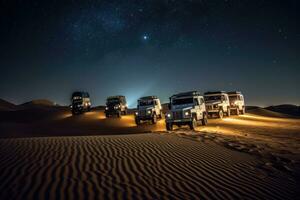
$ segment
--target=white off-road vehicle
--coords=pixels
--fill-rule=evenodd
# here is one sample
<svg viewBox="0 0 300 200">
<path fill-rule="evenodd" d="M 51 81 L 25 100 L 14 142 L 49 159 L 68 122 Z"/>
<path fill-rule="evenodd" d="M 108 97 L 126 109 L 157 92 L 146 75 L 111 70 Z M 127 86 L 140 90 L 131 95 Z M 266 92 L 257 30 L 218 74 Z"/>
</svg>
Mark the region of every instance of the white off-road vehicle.
<svg viewBox="0 0 300 200">
<path fill-rule="evenodd" d="M 243 94 L 242 96 L 241 92 L 235 91 L 231 91 L 233 92 L 228 92 L 229 99 L 230 103 L 230 108 L 232 113 L 233 112 L 238 115 L 241 114 L 245 114 L 245 104 Z"/>
<path fill-rule="evenodd" d="M 162 118 L 162 107 L 159 98 L 158 98 L 155 96 L 147 96 L 139 99 L 137 103 L 137 112 L 135 112 L 135 121 L 137 125 L 140 125 L 142 121 L 150 121 L 153 123 L 151 124 L 156 124 L 157 120 Z"/>
<path fill-rule="evenodd" d="M 223 118 L 224 114 L 225 113 L 228 117 L 231 114 L 229 98 L 227 93 L 223 91 L 218 91 L 216 92 L 208 92 L 204 93 L 206 108 L 209 117 L 213 117 L 213 115 L 215 115 L 220 118 Z"/>
<path fill-rule="evenodd" d="M 173 125 L 178 125 L 176 126 L 181 127 L 183 125 L 187 125 L 191 128 L 190 129 L 194 130 L 200 122 L 203 126 L 207 124 L 207 115 L 204 98 L 200 94 L 200 93 L 196 91 L 192 91 L 192 92 L 181 93 L 174 95 L 170 97 L 169 110 L 166 115 L 166 129 L 169 130 L 173 130 Z"/>
</svg>

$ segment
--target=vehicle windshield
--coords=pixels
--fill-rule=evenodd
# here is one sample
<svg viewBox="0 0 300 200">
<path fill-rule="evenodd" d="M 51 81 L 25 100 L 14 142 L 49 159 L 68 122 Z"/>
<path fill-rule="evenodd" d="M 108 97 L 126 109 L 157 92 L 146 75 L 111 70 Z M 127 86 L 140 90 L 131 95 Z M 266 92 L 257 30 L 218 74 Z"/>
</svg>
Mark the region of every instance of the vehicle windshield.
<svg viewBox="0 0 300 200">
<path fill-rule="evenodd" d="M 221 100 L 222 98 L 222 96 L 220 95 L 216 95 L 218 96 L 205 96 L 204 99 L 205 97 L 205 101 L 212 101 Z"/>
<path fill-rule="evenodd" d="M 152 100 L 140 100 L 139 102 L 139 106 L 147 106 L 155 104 L 154 103 L 154 101 Z"/>
<path fill-rule="evenodd" d="M 236 101 L 238 98 L 238 96 L 229 96 L 229 100 L 232 101 Z"/>
<path fill-rule="evenodd" d="M 107 104 L 113 104 L 120 103 L 120 99 L 116 98 L 112 98 L 107 100 Z"/>
<path fill-rule="evenodd" d="M 194 103 L 194 99 L 192 98 L 182 98 L 178 99 L 173 99 L 172 102 L 173 105 L 178 105 L 189 104 L 193 104 Z"/>
</svg>

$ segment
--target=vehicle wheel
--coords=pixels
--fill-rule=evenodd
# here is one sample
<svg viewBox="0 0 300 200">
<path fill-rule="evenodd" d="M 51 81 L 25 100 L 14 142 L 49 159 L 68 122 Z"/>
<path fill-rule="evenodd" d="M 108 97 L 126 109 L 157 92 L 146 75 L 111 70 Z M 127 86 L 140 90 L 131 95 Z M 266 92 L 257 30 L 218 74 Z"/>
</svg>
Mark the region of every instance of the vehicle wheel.
<svg viewBox="0 0 300 200">
<path fill-rule="evenodd" d="M 89 106 L 87 109 L 88 113 L 89 112 L 91 111 L 91 107 Z"/>
<path fill-rule="evenodd" d="M 197 126 L 197 122 L 195 117 L 194 116 L 192 120 L 189 125 L 189 126 L 191 130 L 195 130 Z"/>
<path fill-rule="evenodd" d="M 152 124 L 156 124 L 157 122 L 157 117 L 155 113 L 152 118 Z"/>
<path fill-rule="evenodd" d="M 77 112 L 76 112 L 72 110 L 72 115 L 77 115 Z"/>
<path fill-rule="evenodd" d="M 159 117 L 161 120 L 163 115 L 161 110 L 160 113 Z"/>
<path fill-rule="evenodd" d="M 208 121 L 206 112 L 205 114 L 204 112 L 202 120 L 202 124 L 203 126 L 207 125 Z"/>
<path fill-rule="evenodd" d="M 223 110 L 219 110 L 218 116 L 221 120 L 222 119 L 224 115 Z"/>
<path fill-rule="evenodd" d="M 227 116 L 230 117 L 231 116 L 231 112 L 230 108 L 227 108 Z"/>
<path fill-rule="evenodd" d="M 243 107 L 241 113 L 243 116 L 245 113 L 245 107 Z"/>
<path fill-rule="evenodd" d="M 166 123 L 166 129 L 169 131 L 173 131 L 173 124 L 171 123 Z"/>
<path fill-rule="evenodd" d="M 127 110 L 124 110 L 123 115 L 127 115 Z"/>
<path fill-rule="evenodd" d="M 109 114 L 105 113 L 107 114 L 105 114 L 106 118 L 109 118 Z"/>
<path fill-rule="evenodd" d="M 240 115 L 239 107 L 238 109 L 237 107 L 236 114 L 236 115 Z"/>
<path fill-rule="evenodd" d="M 135 121 L 136 125 L 140 125 L 141 123 L 141 121 L 137 118 L 135 118 Z"/>
</svg>

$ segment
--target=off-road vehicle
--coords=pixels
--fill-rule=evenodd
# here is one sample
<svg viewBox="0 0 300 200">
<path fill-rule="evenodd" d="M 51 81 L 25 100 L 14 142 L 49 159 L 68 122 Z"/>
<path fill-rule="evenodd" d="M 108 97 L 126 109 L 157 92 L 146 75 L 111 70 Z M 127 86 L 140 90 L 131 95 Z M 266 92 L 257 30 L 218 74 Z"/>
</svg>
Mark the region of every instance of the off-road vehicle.
<svg viewBox="0 0 300 200">
<path fill-rule="evenodd" d="M 206 108 L 209 117 L 213 117 L 213 115 L 215 115 L 220 118 L 223 118 L 224 114 L 224 113 L 228 116 L 230 116 L 231 112 L 230 111 L 230 107 L 229 98 L 227 93 L 223 91 L 218 91 L 214 92 L 208 92 L 204 93 Z"/>
<path fill-rule="evenodd" d="M 231 91 L 233 92 L 228 92 L 229 99 L 230 103 L 230 108 L 232 113 L 233 112 L 238 115 L 241 114 L 245 114 L 245 104 L 243 94 L 242 96 L 241 92 L 235 91 Z"/>
<path fill-rule="evenodd" d="M 173 125 L 178 125 L 176 126 L 180 127 L 183 125 L 187 125 L 191 128 L 190 129 L 194 130 L 200 122 L 203 126 L 207 124 L 207 115 L 204 98 L 200 94 L 198 91 L 190 91 L 192 92 L 188 92 L 176 94 L 170 97 L 169 110 L 166 115 L 166 129 L 169 130 L 173 130 Z"/>
<path fill-rule="evenodd" d="M 119 96 L 114 96 L 108 97 L 106 101 L 105 115 L 108 119 L 110 116 L 114 116 L 121 117 L 121 115 L 126 115 L 127 113 L 127 105 L 125 96 L 117 95 Z"/>
<path fill-rule="evenodd" d="M 91 103 L 89 94 L 86 92 L 74 92 L 72 95 L 71 99 L 71 103 L 72 103 L 70 107 L 73 115 L 79 114 L 88 111 L 90 111 L 91 107 Z"/>
<path fill-rule="evenodd" d="M 157 120 L 162 118 L 162 107 L 159 99 L 155 96 L 147 96 L 140 98 L 137 102 L 137 112 L 135 112 L 135 121 L 137 125 L 141 124 L 142 121 L 150 121 L 153 123 L 151 124 L 156 124 Z"/>
</svg>

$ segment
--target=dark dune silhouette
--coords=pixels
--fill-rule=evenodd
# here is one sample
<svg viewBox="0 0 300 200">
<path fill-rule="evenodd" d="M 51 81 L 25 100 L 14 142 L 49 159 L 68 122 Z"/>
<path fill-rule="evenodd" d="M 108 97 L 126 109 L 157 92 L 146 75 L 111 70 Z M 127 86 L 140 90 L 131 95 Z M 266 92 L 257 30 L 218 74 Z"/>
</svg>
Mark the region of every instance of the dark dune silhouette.
<svg viewBox="0 0 300 200">
<path fill-rule="evenodd" d="M 300 118 L 300 106 L 293 105 L 289 104 L 281 104 L 283 105 L 278 105 L 266 107 L 266 109 L 271 111 L 287 114 L 293 116 L 299 116 Z"/>
</svg>

